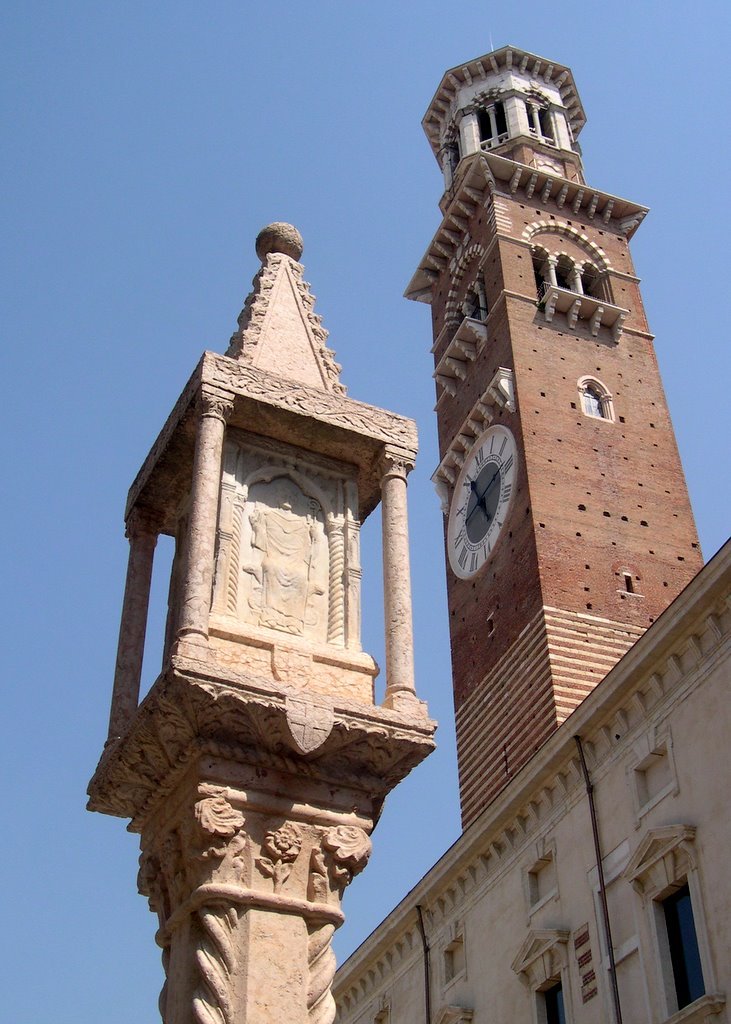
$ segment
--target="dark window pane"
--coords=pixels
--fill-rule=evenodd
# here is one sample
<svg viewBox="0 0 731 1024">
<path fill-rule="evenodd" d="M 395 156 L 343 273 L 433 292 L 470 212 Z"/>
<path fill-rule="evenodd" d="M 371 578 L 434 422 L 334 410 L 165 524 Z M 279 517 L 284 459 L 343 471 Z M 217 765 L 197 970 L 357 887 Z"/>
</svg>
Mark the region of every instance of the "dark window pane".
<svg viewBox="0 0 731 1024">
<path fill-rule="evenodd" d="M 553 133 L 549 111 L 542 107 L 539 111 L 539 121 L 542 135 L 547 138 L 553 141 Z"/>
<path fill-rule="evenodd" d="M 481 141 L 486 141 L 491 140 L 493 136 L 491 124 L 488 113 L 485 109 L 478 109 L 478 121 L 480 137 Z"/>
<path fill-rule="evenodd" d="M 582 397 L 584 410 L 586 415 L 592 416 L 598 418 L 604 418 L 604 410 L 601 396 L 595 388 L 588 386 L 584 389 Z"/>
<path fill-rule="evenodd" d="M 566 1024 L 562 986 L 560 982 L 544 992 L 546 1012 L 546 1020 L 547 1024 Z"/>
<path fill-rule="evenodd" d="M 679 1010 L 704 994 L 705 990 L 689 889 L 687 884 L 663 901 L 671 960 Z"/>
</svg>

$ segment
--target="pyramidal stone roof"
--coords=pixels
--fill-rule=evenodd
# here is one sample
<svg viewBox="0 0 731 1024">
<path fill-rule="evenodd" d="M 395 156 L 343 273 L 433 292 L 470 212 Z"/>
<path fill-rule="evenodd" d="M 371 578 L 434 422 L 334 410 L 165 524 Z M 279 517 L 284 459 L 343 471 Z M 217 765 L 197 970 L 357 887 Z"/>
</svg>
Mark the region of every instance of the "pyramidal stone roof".
<svg viewBox="0 0 731 1024">
<path fill-rule="evenodd" d="M 253 289 L 247 298 L 238 320 L 238 329 L 232 336 L 226 355 L 243 363 L 285 378 L 342 395 L 347 392 L 340 380 L 341 367 L 335 360 L 333 351 L 327 347 L 328 332 L 322 325 L 322 318 L 314 312 L 315 298 L 303 276 L 304 267 L 299 262 L 303 245 L 301 235 L 291 224 L 275 223 L 263 229 L 257 238 L 256 250 L 263 264 L 252 281 Z"/>
</svg>

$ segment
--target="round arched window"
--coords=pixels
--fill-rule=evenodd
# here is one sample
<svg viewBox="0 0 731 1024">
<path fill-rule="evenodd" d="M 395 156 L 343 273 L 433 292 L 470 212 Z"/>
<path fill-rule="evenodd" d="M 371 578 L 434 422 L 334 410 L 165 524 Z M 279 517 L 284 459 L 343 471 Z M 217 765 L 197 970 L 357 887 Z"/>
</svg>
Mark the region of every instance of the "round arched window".
<svg viewBox="0 0 731 1024">
<path fill-rule="evenodd" d="M 582 411 L 586 416 L 613 421 L 614 418 L 612 396 L 602 383 L 592 378 L 583 378 L 577 383 L 581 399 Z"/>
</svg>

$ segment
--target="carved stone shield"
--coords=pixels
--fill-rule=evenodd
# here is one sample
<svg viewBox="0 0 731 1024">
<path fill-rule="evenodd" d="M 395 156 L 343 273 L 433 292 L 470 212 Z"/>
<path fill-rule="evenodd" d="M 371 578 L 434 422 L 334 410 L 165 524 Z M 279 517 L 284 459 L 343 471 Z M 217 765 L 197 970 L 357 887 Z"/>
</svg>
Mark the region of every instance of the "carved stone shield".
<svg viewBox="0 0 731 1024">
<path fill-rule="evenodd" d="M 331 704 L 319 701 L 315 702 L 305 697 L 288 695 L 286 699 L 286 718 L 288 727 L 295 745 L 301 753 L 309 753 L 314 751 L 326 741 L 333 727 L 334 721 L 334 710 Z"/>
</svg>

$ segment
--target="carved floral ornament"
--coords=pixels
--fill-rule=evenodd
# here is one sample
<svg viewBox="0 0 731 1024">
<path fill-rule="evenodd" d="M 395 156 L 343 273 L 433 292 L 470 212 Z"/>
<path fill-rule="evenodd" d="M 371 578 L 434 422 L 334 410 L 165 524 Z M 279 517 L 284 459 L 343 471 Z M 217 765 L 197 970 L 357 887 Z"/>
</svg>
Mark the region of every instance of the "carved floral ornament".
<svg viewBox="0 0 731 1024">
<path fill-rule="evenodd" d="M 267 832 L 262 845 L 262 856 L 257 859 L 257 866 L 263 875 L 272 878 L 275 893 L 279 891 L 290 875 L 294 864 L 302 848 L 302 832 L 299 826 L 291 822 L 287 822 L 278 829 Z"/>
<path fill-rule="evenodd" d="M 316 844 L 312 847 L 310 858 L 310 875 L 308 883 L 308 900 L 326 903 L 330 886 L 341 896 L 345 888 L 366 865 L 370 856 L 372 844 L 365 830 L 358 826 L 339 825 L 328 829 L 322 836 L 320 845 Z M 293 822 L 285 822 L 280 828 L 267 832 L 262 843 L 262 854 L 257 860 L 257 866 L 263 875 L 272 879 L 275 893 L 279 893 L 290 875 L 303 847 L 304 834 L 301 826 Z"/>
<path fill-rule="evenodd" d="M 221 420 L 225 424 L 233 412 L 233 396 L 220 393 L 205 387 L 201 391 L 198 400 L 198 407 L 200 418 L 209 417 Z"/>
<path fill-rule="evenodd" d="M 244 817 L 242 813 L 232 807 L 223 796 L 204 798 L 196 803 L 194 810 L 194 817 L 199 828 L 203 834 L 227 840 L 231 839 L 244 824 Z M 204 859 L 212 856 L 223 857 L 226 851 L 227 843 L 217 845 L 213 843 L 201 855 Z"/>
<path fill-rule="evenodd" d="M 413 421 L 375 406 L 353 400 L 340 395 L 261 371 L 255 367 L 206 352 L 203 364 L 203 372 L 207 382 L 222 389 L 232 388 L 237 393 L 267 405 L 290 410 L 296 413 L 350 429 L 367 437 L 381 439 L 386 443 L 392 442 L 403 446 L 413 459 L 417 447 L 416 428 Z"/>
<path fill-rule="evenodd" d="M 340 825 L 330 829 L 323 839 L 323 848 L 331 854 L 332 862 L 332 874 L 336 887 L 341 893 L 351 881 L 353 877 L 364 869 L 369 859 L 372 849 L 371 840 L 364 830 L 357 826 Z"/>
<path fill-rule="evenodd" d="M 162 525 L 160 517 L 152 511 L 138 507 L 133 507 L 127 515 L 125 523 L 125 536 L 131 541 L 138 541 L 147 538 L 156 541 Z"/>
<path fill-rule="evenodd" d="M 406 480 L 407 475 L 413 470 L 415 464 L 415 460 L 414 456 L 407 452 L 386 445 L 380 461 L 380 471 L 384 480 L 394 477 Z"/>
</svg>

